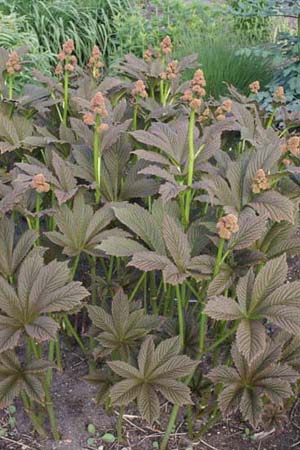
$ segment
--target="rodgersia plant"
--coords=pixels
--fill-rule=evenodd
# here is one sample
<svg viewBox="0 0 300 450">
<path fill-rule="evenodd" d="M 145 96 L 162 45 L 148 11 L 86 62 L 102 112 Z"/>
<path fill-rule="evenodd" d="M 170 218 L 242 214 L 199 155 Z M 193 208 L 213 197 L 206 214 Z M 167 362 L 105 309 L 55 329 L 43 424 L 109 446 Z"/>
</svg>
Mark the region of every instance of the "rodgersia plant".
<svg viewBox="0 0 300 450">
<path fill-rule="evenodd" d="M 257 108 L 256 99 L 260 86 L 254 82 L 248 99 L 229 86 L 230 98 L 207 99 L 205 74 L 196 62 L 196 54 L 177 62 L 172 56 L 173 44 L 167 36 L 157 48 L 148 49 L 142 59 L 127 54 L 119 65 L 117 77 L 105 77 L 100 51 L 94 46 L 87 68 L 76 67 L 76 49 L 73 41 L 67 41 L 58 57 L 60 61 L 53 78 L 34 71 L 40 85 L 26 86 L 19 95 L 13 87 L 13 101 L 8 68 L 15 82 L 19 62 L 7 54 L 1 71 L 4 99 L 0 108 L 0 363 L 0 406 L 5 406 L 19 394 L 36 430 L 42 435 L 42 409 L 47 407 L 54 438 L 59 438 L 50 393 L 53 368 L 63 366 L 60 343 L 66 333 L 72 336 L 86 356 L 96 356 L 85 379 L 98 386 L 98 396 L 108 408 L 119 406 L 118 437 L 122 440 L 122 418 L 127 405 L 136 403 L 141 417 L 152 423 L 159 418 L 161 396 L 174 405 L 160 448 L 165 450 L 180 407 L 186 406 L 189 435 L 193 435 L 193 415 L 190 387 L 196 386 L 194 410 L 200 408 L 207 427 L 211 426 L 210 409 L 204 406 L 214 402 L 213 383 L 223 385 L 224 389 L 218 388 L 220 410 L 226 416 L 238 410 L 254 427 L 282 421 L 299 372 L 299 282 L 287 282 L 287 256 L 300 253 L 299 196 L 299 122 L 287 112 L 282 130 L 277 129 L 277 110 L 284 110 L 284 90 L 274 92 L 274 114 L 269 118 Z M 183 82 L 181 78 L 186 68 L 195 69 L 192 80 Z M 90 326 L 89 350 L 82 332 Z M 92 294 L 76 280 L 83 275 Z M 86 299 L 88 314 L 82 312 L 82 299 Z M 192 361 L 182 350 L 194 357 Z M 26 222 L 31 229 L 24 231 Z"/>
</svg>

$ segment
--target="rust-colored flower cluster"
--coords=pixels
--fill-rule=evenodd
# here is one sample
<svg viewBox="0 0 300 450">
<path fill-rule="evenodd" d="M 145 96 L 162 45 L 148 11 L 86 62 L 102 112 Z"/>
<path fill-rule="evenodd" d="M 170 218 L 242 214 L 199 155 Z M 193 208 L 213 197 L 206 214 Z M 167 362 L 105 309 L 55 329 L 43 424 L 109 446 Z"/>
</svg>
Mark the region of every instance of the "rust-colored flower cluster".
<svg viewBox="0 0 300 450">
<path fill-rule="evenodd" d="M 143 56 L 144 60 L 149 63 L 150 62 L 151 62 L 153 55 L 154 57 L 153 50 L 150 48 L 149 48 L 144 52 Z"/>
<path fill-rule="evenodd" d="M 145 84 L 144 84 L 143 80 L 137 80 L 134 84 L 134 86 L 132 90 L 131 91 L 132 96 L 135 97 L 147 98 L 148 97 L 148 93 L 147 93 Z"/>
<path fill-rule="evenodd" d="M 77 61 L 76 55 L 72 55 L 72 54 L 75 49 L 73 40 L 69 40 L 64 43 L 61 52 L 56 56 L 59 61 L 55 69 L 55 73 L 58 77 L 59 76 L 63 75 L 65 71 L 72 72 L 76 69 Z"/>
<path fill-rule="evenodd" d="M 285 92 L 283 87 L 281 86 L 279 86 L 274 93 L 273 97 L 275 101 L 276 102 L 280 102 L 282 103 L 286 101 Z"/>
<path fill-rule="evenodd" d="M 250 91 L 254 94 L 258 94 L 258 93 L 260 90 L 260 83 L 257 79 L 257 81 L 252 82 L 249 86 Z"/>
<path fill-rule="evenodd" d="M 8 59 L 6 63 L 6 69 L 8 74 L 10 75 L 14 75 L 22 70 L 21 60 L 20 57 L 16 51 L 14 51 L 10 53 Z"/>
<path fill-rule="evenodd" d="M 100 78 L 101 74 L 101 70 L 104 66 L 104 64 L 102 61 L 102 55 L 100 50 L 98 46 L 96 44 L 93 48 L 89 61 L 87 65 L 88 67 L 91 71 L 92 75 L 96 80 Z"/>
<path fill-rule="evenodd" d="M 263 169 L 259 169 L 257 172 L 252 185 L 252 192 L 256 194 L 261 193 L 259 192 L 264 191 L 270 189 L 271 187 L 269 180 L 265 173 Z"/>
<path fill-rule="evenodd" d="M 237 232 L 238 230 L 239 232 L 238 218 L 233 214 L 228 214 L 228 215 L 221 217 L 218 222 L 216 226 L 218 230 L 219 237 L 228 240 L 231 238 L 232 234 Z"/>
<path fill-rule="evenodd" d="M 206 82 L 203 71 L 199 68 L 195 73 L 190 85 L 192 87 L 186 90 L 181 98 L 183 102 L 188 102 L 191 108 L 198 113 L 200 113 L 200 109 L 203 102 L 202 97 L 206 96 L 206 92 L 204 88 L 206 86 Z"/>
<path fill-rule="evenodd" d="M 224 120 L 226 118 L 226 114 L 231 112 L 233 103 L 232 100 L 228 99 L 225 99 L 222 104 L 217 108 L 215 112 L 215 116 L 218 121 Z"/>
<path fill-rule="evenodd" d="M 108 116 L 108 113 L 105 102 L 105 98 L 101 92 L 97 92 L 93 98 L 91 99 L 90 106 L 90 111 L 85 113 L 83 117 L 83 120 L 85 124 L 90 125 L 95 125 L 96 123 L 96 115 L 100 116 L 100 118 L 104 118 Z M 99 130 L 97 131 L 105 131 L 109 128 L 107 124 L 100 124 L 99 126 Z"/>
<path fill-rule="evenodd" d="M 208 107 L 206 107 L 199 117 L 198 119 L 199 123 L 203 124 L 207 124 L 211 122 L 214 116 L 212 110 Z"/>
<path fill-rule="evenodd" d="M 287 140 L 287 150 L 293 154 L 294 156 L 298 156 L 300 152 L 300 137 L 298 136 L 293 136 Z"/>
<path fill-rule="evenodd" d="M 173 46 L 171 40 L 172 39 L 168 36 L 166 36 L 160 43 L 160 47 L 162 52 L 166 55 L 172 53 Z"/>
<path fill-rule="evenodd" d="M 32 178 L 32 180 L 30 184 L 33 189 L 40 193 L 47 192 L 50 190 L 50 184 L 46 182 L 45 176 L 41 173 L 36 175 Z"/>
<path fill-rule="evenodd" d="M 177 71 L 178 65 L 178 61 L 176 60 L 172 60 L 167 66 L 166 70 L 160 74 L 160 78 L 164 80 L 168 80 L 170 81 L 175 79 L 178 73 L 178 69 Z"/>
<path fill-rule="evenodd" d="M 294 156 L 298 156 L 300 152 L 300 137 L 298 136 L 291 136 L 287 141 L 282 144 L 280 148 L 281 148 L 282 153 L 286 153 L 289 152 L 293 154 Z"/>
</svg>

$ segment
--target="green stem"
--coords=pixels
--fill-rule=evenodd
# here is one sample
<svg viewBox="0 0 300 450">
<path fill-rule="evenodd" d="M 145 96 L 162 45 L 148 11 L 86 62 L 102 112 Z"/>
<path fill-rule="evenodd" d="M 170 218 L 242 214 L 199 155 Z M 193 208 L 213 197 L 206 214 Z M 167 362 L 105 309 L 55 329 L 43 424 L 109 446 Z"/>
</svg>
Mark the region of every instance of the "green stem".
<svg viewBox="0 0 300 450">
<path fill-rule="evenodd" d="M 100 125 L 101 121 L 101 118 L 99 114 L 96 114 L 94 132 L 93 150 L 94 156 L 94 174 L 96 186 L 96 201 L 97 205 L 100 201 L 101 195 L 101 148 L 100 137 L 98 129 Z"/>
<path fill-rule="evenodd" d="M 85 349 L 84 345 L 75 329 L 66 313 L 64 316 L 64 321 L 66 328 L 69 332 L 72 337 L 74 338 L 81 349 L 83 353 L 85 353 Z"/>
<path fill-rule="evenodd" d="M 97 297 L 96 282 L 96 257 L 94 256 L 93 255 L 90 259 L 91 276 L 92 292 L 92 304 L 95 305 L 96 305 L 97 301 Z"/>
<path fill-rule="evenodd" d="M 200 319 L 199 344 L 199 352 L 201 353 L 204 351 L 205 339 L 206 332 L 207 316 L 202 310 L 200 315 Z M 218 250 L 217 258 L 213 273 L 212 279 L 214 279 L 219 272 L 222 263 L 224 259 L 223 257 L 223 253 L 225 241 L 224 239 L 220 239 L 219 243 Z"/>
<path fill-rule="evenodd" d="M 122 444 L 123 438 L 122 434 L 122 430 L 123 416 L 125 411 L 125 407 L 121 405 L 120 410 L 117 423 L 117 436 L 119 445 L 121 442 Z"/>
<path fill-rule="evenodd" d="M 21 396 L 25 410 L 30 419 L 33 426 L 35 430 L 42 438 L 46 438 L 47 434 L 36 415 L 32 410 L 31 406 L 30 401 L 25 391 L 21 391 Z"/>
<path fill-rule="evenodd" d="M 75 277 L 79 262 L 80 258 L 80 253 L 77 255 L 76 255 L 73 265 L 71 272 L 71 279 L 73 280 Z"/>
<path fill-rule="evenodd" d="M 41 206 L 41 196 L 39 192 L 36 192 L 36 208 L 35 206 L 36 212 L 36 216 L 35 225 L 35 229 L 39 234 L 40 230 L 40 219 L 39 214 Z M 37 244 L 39 244 L 39 240 L 38 238 Z"/>
<path fill-rule="evenodd" d="M 183 309 L 182 300 L 181 296 L 180 289 L 179 285 L 176 285 L 177 308 L 178 314 L 179 331 L 180 341 L 182 349 L 184 348 L 184 322 Z"/>
<path fill-rule="evenodd" d="M 60 370 L 62 370 L 62 358 L 61 353 L 60 340 L 59 333 L 55 342 L 55 346 L 56 362 L 57 368 Z"/>
<path fill-rule="evenodd" d="M 127 301 L 131 302 L 134 298 L 140 287 L 143 283 L 144 279 L 146 276 L 146 272 L 144 272 L 139 279 L 137 283 L 130 296 L 129 295 L 129 300 Z"/>
<path fill-rule="evenodd" d="M 56 341 L 52 340 L 49 342 L 48 359 L 48 360 L 52 362 L 54 360 L 55 342 Z M 50 385 L 51 387 L 52 379 L 52 368 L 48 369 L 46 376 L 46 381 L 49 387 Z"/>
<path fill-rule="evenodd" d="M 51 431 L 53 437 L 55 441 L 59 441 L 60 439 L 60 435 L 57 428 L 57 422 L 55 414 L 52 400 L 48 385 L 46 380 L 45 380 L 43 385 L 44 387 L 45 395 L 46 407 L 50 423 Z"/>
<path fill-rule="evenodd" d="M 13 75 L 9 75 L 8 78 L 8 88 L 9 92 L 8 95 L 8 99 L 11 100 L 13 99 L 14 80 L 14 76 Z"/>
<path fill-rule="evenodd" d="M 193 440 L 193 416 L 192 407 L 191 405 L 187 405 L 187 418 L 188 434 L 188 438 L 191 440 Z"/>
<path fill-rule="evenodd" d="M 67 123 L 68 108 L 69 98 L 69 73 L 66 69 L 64 76 L 64 96 L 63 115 L 63 123 L 66 127 Z"/>
<path fill-rule="evenodd" d="M 274 118 L 275 116 L 277 107 L 276 109 L 275 107 L 271 115 L 268 120 L 266 127 L 267 129 L 271 128 L 271 127 L 273 123 Z"/>
<path fill-rule="evenodd" d="M 133 116 L 132 131 L 136 131 L 137 129 L 137 125 L 138 109 L 138 105 L 137 101 L 135 101 L 133 109 Z"/>
<path fill-rule="evenodd" d="M 191 187 L 193 182 L 194 172 L 194 163 L 195 157 L 194 140 L 195 118 L 195 112 L 193 109 L 190 114 L 188 136 L 189 150 L 188 171 L 188 175 L 187 182 L 189 189 L 186 194 L 185 213 L 184 222 L 186 227 L 188 226 L 190 217 L 190 210 L 192 198 L 192 189 Z"/>
<path fill-rule="evenodd" d="M 170 436 L 174 428 L 177 417 L 179 410 L 179 405 L 174 405 L 169 419 L 168 425 L 161 444 L 160 449 L 161 450 L 166 450 Z M 231 329 L 223 336 L 217 341 L 205 350 L 206 351 L 201 353 L 199 352 L 197 356 L 197 360 L 200 360 L 203 355 L 208 353 L 224 342 L 227 338 L 234 334 L 236 330 L 238 325 L 237 325 Z M 186 379 L 184 384 L 189 385 L 193 377 L 194 373 L 193 373 L 188 377 Z"/>
</svg>

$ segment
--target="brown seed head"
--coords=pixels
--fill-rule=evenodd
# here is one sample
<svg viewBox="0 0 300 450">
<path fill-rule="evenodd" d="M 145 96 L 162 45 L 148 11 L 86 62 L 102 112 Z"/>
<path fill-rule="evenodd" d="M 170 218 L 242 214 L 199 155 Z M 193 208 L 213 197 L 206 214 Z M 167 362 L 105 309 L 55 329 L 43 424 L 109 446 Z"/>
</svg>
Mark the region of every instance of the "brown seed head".
<svg viewBox="0 0 300 450">
<path fill-rule="evenodd" d="M 102 117 L 104 117 L 108 116 L 108 112 L 106 108 L 105 101 L 105 99 L 102 93 L 101 92 L 97 92 L 91 101 L 91 108 L 94 113 L 98 114 Z"/>
<path fill-rule="evenodd" d="M 191 100 L 190 105 L 191 109 L 192 109 L 198 113 L 199 113 L 202 105 L 202 99 L 195 98 Z"/>
<path fill-rule="evenodd" d="M 291 152 L 294 156 L 298 156 L 300 152 L 300 137 L 298 136 L 293 136 L 287 140 L 287 150 Z"/>
<path fill-rule="evenodd" d="M 187 102 L 191 102 L 193 99 L 193 94 L 191 90 L 189 89 L 184 91 L 184 95 L 181 98 L 182 101 Z"/>
<path fill-rule="evenodd" d="M 260 89 L 260 83 L 259 81 L 256 81 L 252 82 L 249 86 L 250 91 L 254 94 L 258 94 L 258 93 Z"/>
<path fill-rule="evenodd" d="M 171 40 L 169 36 L 167 36 L 161 41 L 160 46 L 161 49 L 164 54 L 170 54 L 172 52 L 173 46 Z"/>
<path fill-rule="evenodd" d="M 71 39 L 69 40 L 67 40 L 63 45 L 62 50 L 66 55 L 70 55 L 75 49 L 74 45 L 74 41 Z"/>
<path fill-rule="evenodd" d="M 289 166 L 293 163 L 292 162 L 290 159 L 286 158 L 282 160 L 282 162 L 285 166 Z"/>
<path fill-rule="evenodd" d="M 142 80 L 138 80 L 134 83 L 134 87 L 131 92 L 132 96 L 135 97 L 147 98 L 148 96 L 144 82 Z"/>
<path fill-rule="evenodd" d="M 148 49 L 144 52 L 143 57 L 146 62 L 151 62 L 153 54 L 152 50 L 150 48 Z"/>
<path fill-rule="evenodd" d="M 199 93 L 199 89 L 205 87 L 206 85 L 206 81 L 204 76 L 204 72 L 200 69 L 198 69 L 194 74 L 194 76 L 191 82 L 192 91 L 198 93 Z"/>
<path fill-rule="evenodd" d="M 8 74 L 13 75 L 16 73 L 20 72 L 22 69 L 21 61 L 19 56 L 17 52 L 15 51 L 14 51 L 10 53 L 8 59 L 6 63 L 6 69 Z"/>
<path fill-rule="evenodd" d="M 109 125 L 107 123 L 103 123 L 99 125 L 97 130 L 99 133 L 103 133 L 107 131 L 109 129 Z"/>
<path fill-rule="evenodd" d="M 177 74 L 177 70 L 178 62 L 177 60 L 172 60 L 168 65 L 166 69 L 166 79 L 170 80 L 174 80 L 176 78 Z"/>
<path fill-rule="evenodd" d="M 277 102 L 278 101 L 284 102 L 286 99 L 284 89 L 282 86 L 279 86 L 274 93 L 274 98 Z"/>
<path fill-rule="evenodd" d="M 89 112 L 88 112 L 84 114 L 83 119 L 84 123 L 87 125 L 94 125 L 95 123 L 95 117 L 93 113 Z"/>
<path fill-rule="evenodd" d="M 47 183 L 44 175 L 42 174 L 38 174 L 34 176 L 30 184 L 31 184 L 31 187 L 40 193 L 44 192 L 48 192 L 50 190 L 50 186 L 49 183 Z"/>
<path fill-rule="evenodd" d="M 263 169 L 259 169 L 256 174 L 256 175 L 252 184 L 252 192 L 256 194 L 266 190 L 270 189 L 271 187 L 270 183 Z"/>
<path fill-rule="evenodd" d="M 55 68 L 55 75 L 60 76 L 62 75 L 64 71 L 63 68 L 63 67 L 61 63 L 58 63 Z"/>
<path fill-rule="evenodd" d="M 232 234 L 237 232 L 239 230 L 238 219 L 235 215 L 231 214 L 226 215 L 221 218 L 220 218 L 217 224 L 218 233 L 220 237 L 227 240 L 231 238 Z"/>
<path fill-rule="evenodd" d="M 228 113 L 231 112 L 233 104 L 232 100 L 228 99 L 224 100 L 221 106 L 223 110 L 223 111 Z"/>
</svg>

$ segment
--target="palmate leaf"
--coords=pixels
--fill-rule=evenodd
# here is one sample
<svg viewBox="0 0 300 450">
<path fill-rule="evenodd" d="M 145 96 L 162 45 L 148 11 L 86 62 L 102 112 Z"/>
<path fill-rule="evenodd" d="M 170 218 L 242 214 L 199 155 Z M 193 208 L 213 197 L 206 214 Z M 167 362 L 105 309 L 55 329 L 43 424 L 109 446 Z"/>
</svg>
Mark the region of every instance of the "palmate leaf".
<svg viewBox="0 0 300 450">
<path fill-rule="evenodd" d="M 4 217 L 0 220 L 0 273 L 6 277 L 13 276 L 21 263 L 33 246 L 39 235 L 33 230 L 26 230 L 15 244 L 15 226 L 12 220 Z"/>
<path fill-rule="evenodd" d="M 55 368 L 54 364 L 48 361 L 42 360 L 37 360 L 31 361 L 21 364 L 16 355 L 13 351 L 8 351 L 0 354 L 0 409 L 9 406 L 18 395 L 24 390 L 31 400 L 32 400 L 43 404 L 45 395 L 42 380 L 46 371 L 50 368 Z"/>
<path fill-rule="evenodd" d="M 259 249 L 265 253 L 269 259 L 278 256 L 283 253 L 285 253 L 290 256 L 293 255 L 298 254 L 300 250 L 300 233 L 299 224 L 293 225 L 287 222 L 282 222 L 278 223 L 275 223 L 271 226 L 263 237 L 259 245 Z"/>
<path fill-rule="evenodd" d="M 102 241 L 104 228 L 108 226 L 114 217 L 113 210 L 109 207 L 105 206 L 94 213 L 92 207 L 86 203 L 82 194 L 79 194 L 75 197 L 72 210 L 66 205 L 62 205 L 54 215 L 56 223 L 60 231 L 46 232 L 45 235 L 55 244 L 64 248 L 63 252 L 69 256 L 75 256 L 83 252 L 95 256 L 99 255 L 99 250 L 95 247 Z"/>
<path fill-rule="evenodd" d="M 148 131 L 140 130 L 130 133 L 137 141 L 148 146 L 155 147 L 162 152 L 162 155 L 169 159 L 169 164 L 175 167 L 184 166 L 186 164 L 188 152 L 188 120 L 186 119 L 179 118 L 168 124 L 162 123 L 153 123 Z M 197 144 L 198 132 L 195 131 L 194 138 Z"/>
<path fill-rule="evenodd" d="M 23 116 L 16 113 L 12 115 L 8 112 L 6 113 L 3 107 L 0 111 L 0 154 L 13 151 L 23 146 L 23 141 L 28 137 L 32 135 L 33 131 L 32 121 Z"/>
<path fill-rule="evenodd" d="M 208 272 L 208 265 L 207 254 L 202 257 L 191 257 L 192 251 L 189 236 L 185 234 L 177 218 L 177 210 L 169 205 L 164 208 L 162 201 L 157 201 L 153 203 L 152 214 L 140 206 L 136 205 L 117 206 L 113 208 L 116 216 L 121 222 L 129 227 L 134 233 L 138 235 L 151 250 L 149 250 L 138 242 L 126 238 L 110 237 L 102 242 L 97 248 L 106 252 L 107 254 L 117 256 L 133 256 L 127 266 L 132 266 L 146 272 L 155 270 L 162 271 L 165 282 L 175 285 L 180 284 L 189 276 L 193 276 L 198 279 L 208 278 L 208 274 L 212 273 L 213 268 L 212 264 Z"/>
<path fill-rule="evenodd" d="M 208 375 L 209 379 L 216 384 L 221 384 L 225 387 L 219 396 L 219 405 L 224 417 L 232 414 L 239 408 L 245 420 L 249 421 L 254 428 L 260 423 L 263 406 L 263 397 L 266 396 L 274 403 L 282 405 L 284 401 L 292 395 L 291 383 L 295 382 L 299 378 L 299 374 L 291 368 L 284 364 L 280 364 L 280 356 L 281 346 L 267 339 L 265 349 L 255 361 L 250 364 L 238 350 L 235 343 L 232 348 L 232 355 L 236 368 L 230 368 L 226 366 L 220 366 L 210 371 Z"/>
<path fill-rule="evenodd" d="M 101 307 L 89 305 L 88 310 L 89 316 L 95 328 L 101 330 L 96 336 L 96 340 L 101 344 L 95 350 L 95 355 L 98 357 L 114 352 L 121 357 L 127 360 L 130 356 L 132 349 L 140 344 L 142 338 L 146 336 L 150 331 L 158 326 L 159 322 L 158 318 L 151 316 L 145 315 L 143 309 L 135 310 L 131 310 L 128 298 L 121 289 L 112 300 L 112 310 L 110 315 Z"/>
<path fill-rule="evenodd" d="M 70 278 L 70 272 L 66 263 L 54 261 L 45 266 L 41 255 L 34 253 L 24 260 L 20 267 L 17 280 L 17 289 L 14 289 L 4 278 L 0 277 L 0 353 L 17 346 L 21 333 L 25 333 L 37 341 L 41 341 L 55 339 L 59 326 L 52 318 L 47 316 L 48 313 L 59 312 L 66 312 L 71 311 L 81 306 L 81 300 L 89 295 L 88 291 L 78 282 L 69 282 Z"/>
<path fill-rule="evenodd" d="M 111 398 L 113 403 L 117 405 L 127 405 L 136 399 L 141 416 L 151 424 L 159 418 L 160 410 L 158 392 L 169 401 L 180 406 L 192 403 L 189 388 L 184 384 L 176 380 L 193 372 L 199 362 L 192 361 L 188 356 L 179 356 L 180 348 L 179 337 L 171 338 L 163 341 L 155 348 L 152 336 L 148 337 L 142 344 L 138 357 L 138 368 L 129 364 L 119 361 L 112 361 L 108 363 L 109 367 L 117 374 L 124 379 L 111 388 Z"/>
<path fill-rule="evenodd" d="M 266 319 L 280 328 L 294 335 L 300 334 L 300 283 L 296 281 L 288 284 L 284 284 L 287 277 L 287 267 L 286 256 L 283 255 L 267 262 L 255 278 L 252 268 L 248 271 L 247 275 L 240 279 L 237 286 L 237 301 L 220 296 L 213 297 L 209 300 L 205 309 L 206 313 L 211 317 L 217 320 L 237 320 L 239 323 L 237 331 L 237 345 L 240 352 L 245 356 L 248 361 L 251 361 L 258 357 L 264 350 L 266 346 L 266 332 L 264 324 L 264 319 Z"/>
<path fill-rule="evenodd" d="M 268 135 L 260 139 L 267 141 L 265 146 L 260 143 L 256 145 L 256 151 L 250 152 L 245 152 L 235 161 L 231 161 L 227 154 L 221 151 L 214 156 L 217 160 L 217 167 L 208 164 L 206 170 L 208 174 L 203 176 L 200 183 L 200 187 L 208 193 L 208 197 L 203 195 L 196 198 L 201 201 L 204 199 L 214 205 L 221 205 L 227 213 L 234 213 L 236 216 L 249 207 L 264 218 L 269 218 L 277 222 L 285 220 L 293 224 L 295 221 L 295 206 L 292 201 L 274 189 L 269 190 L 255 194 L 252 191 L 257 171 L 261 169 L 267 174 L 277 169 L 277 165 L 280 155 L 278 157 L 278 149 L 280 145 L 277 139 L 272 141 Z"/>
<path fill-rule="evenodd" d="M 74 175 L 74 171 L 72 170 L 72 166 L 69 162 L 62 158 L 54 151 L 49 150 L 47 153 L 46 164 L 41 163 L 39 160 L 31 156 L 27 156 L 28 163 L 17 163 L 16 165 L 20 168 L 22 172 L 32 177 L 40 173 L 42 173 L 50 184 L 53 191 L 58 201 L 58 204 L 61 205 L 71 199 L 76 193 L 78 189 L 77 185 L 77 181 Z"/>
</svg>

